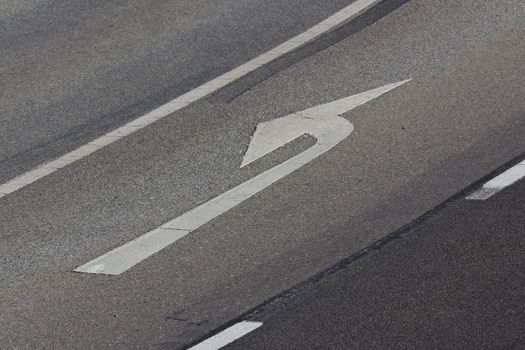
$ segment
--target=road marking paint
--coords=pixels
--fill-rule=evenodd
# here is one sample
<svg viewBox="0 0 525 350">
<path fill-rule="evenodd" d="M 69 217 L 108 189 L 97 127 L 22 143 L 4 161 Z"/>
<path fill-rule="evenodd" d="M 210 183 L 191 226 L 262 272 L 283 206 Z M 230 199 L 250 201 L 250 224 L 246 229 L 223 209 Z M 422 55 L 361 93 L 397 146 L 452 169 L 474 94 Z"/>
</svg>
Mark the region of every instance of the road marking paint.
<svg viewBox="0 0 525 350">
<path fill-rule="evenodd" d="M 263 325 L 263 322 L 258 322 L 242 321 L 213 336 L 202 342 L 192 347 L 187 350 L 217 350 L 239 339 L 247 334 L 252 332 Z"/>
<path fill-rule="evenodd" d="M 119 275 L 137 264 L 241 203 L 318 157 L 332 148 L 347 137 L 353 131 L 353 125 L 340 115 L 382 95 L 391 90 L 410 81 L 407 80 L 378 88 L 315 107 L 261 124 L 257 128 L 242 164 L 243 166 L 265 155 L 275 149 L 306 133 L 315 137 L 317 141 L 314 145 L 301 153 L 274 167 L 168 222 L 160 227 L 141 236 L 77 268 L 74 272 L 114 275 Z M 285 136 L 279 136 L 277 130 L 284 130 Z"/>
<path fill-rule="evenodd" d="M 511 168 L 484 184 L 481 188 L 467 196 L 466 199 L 471 200 L 485 200 L 491 197 L 505 188 L 510 186 L 522 179 L 525 178 L 525 161 L 524 161 Z"/>
<path fill-rule="evenodd" d="M 92 141 L 87 144 L 52 161 L 43 164 L 5 183 L 0 185 L 0 198 L 25 187 L 60 169 L 73 163 L 137 131 L 142 129 L 159 120 L 199 100 L 254 71 L 266 64 L 292 51 L 353 19 L 377 4 L 384 0 L 358 0 L 304 32 L 279 45 L 271 50 L 220 76 L 190 91 L 146 114 Z"/>
</svg>

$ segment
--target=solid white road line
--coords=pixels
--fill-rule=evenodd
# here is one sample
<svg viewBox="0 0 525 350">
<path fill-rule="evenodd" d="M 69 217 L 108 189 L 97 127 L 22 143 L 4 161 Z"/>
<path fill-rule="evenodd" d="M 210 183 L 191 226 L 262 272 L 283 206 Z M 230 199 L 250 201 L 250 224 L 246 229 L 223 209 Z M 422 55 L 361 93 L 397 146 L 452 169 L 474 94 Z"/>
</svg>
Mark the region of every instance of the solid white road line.
<svg viewBox="0 0 525 350">
<path fill-rule="evenodd" d="M 467 196 L 466 199 L 471 200 L 485 200 L 491 197 L 505 188 L 510 186 L 520 180 L 525 178 L 525 161 L 524 161 L 509 169 L 503 173 L 491 180 L 484 184 L 483 187 Z"/>
<path fill-rule="evenodd" d="M 261 322 L 256 322 L 242 321 L 232 326 L 212 337 L 192 347 L 187 350 L 217 350 L 231 343 L 249 333 L 253 331 L 264 324 Z"/>
<path fill-rule="evenodd" d="M 92 141 L 87 144 L 52 161 L 43 164 L 5 183 L 0 185 L 0 198 L 31 184 L 44 177 L 53 173 L 59 169 L 71 164 L 118 140 L 131 134 L 195 102 L 254 71 L 260 67 L 290 52 L 353 19 L 383 0 L 357 0 L 308 30 L 296 36 L 267 52 L 228 72 L 184 94 L 170 102 L 127 124 L 111 132 Z"/>
<path fill-rule="evenodd" d="M 141 236 L 77 268 L 74 272 L 114 275 L 119 275 L 145 259 L 177 241 L 181 238 L 253 196 L 326 152 L 343 140 L 352 132 L 353 126 L 349 121 L 339 116 L 344 113 L 373 99 L 407 82 L 407 80 L 368 91 L 322 105 L 269 122 L 263 124 L 263 133 L 256 132 L 252 141 L 259 149 L 248 148 L 248 152 L 262 158 L 270 149 L 274 149 L 280 145 L 274 142 L 265 143 L 259 138 L 277 134 L 268 131 L 268 127 L 282 128 L 283 123 L 274 123 L 278 121 L 285 121 L 287 138 L 279 138 L 280 142 L 291 141 L 305 133 L 312 134 L 317 140 L 316 144 L 303 152 L 195 208 L 168 222 L 160 227 Z M 250 156 L 249 161 L 256 160 Z"/>
</svg>

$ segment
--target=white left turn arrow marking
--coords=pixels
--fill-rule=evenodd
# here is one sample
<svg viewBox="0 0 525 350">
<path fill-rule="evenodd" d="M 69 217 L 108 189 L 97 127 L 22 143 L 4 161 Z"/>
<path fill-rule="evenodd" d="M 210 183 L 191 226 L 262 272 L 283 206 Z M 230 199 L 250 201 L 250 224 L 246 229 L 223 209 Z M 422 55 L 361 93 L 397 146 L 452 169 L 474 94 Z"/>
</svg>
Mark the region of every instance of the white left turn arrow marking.
<svg viewBox="0 0 525 350">
<path fill-rule="evenodd" d="M 326 152 L 343 140 L 353 131 L 353 125 L 341 115 L 402 85 L 410 80 L 405 80 L 315 107 L 261 124 L 257 128 L 241 166 L 245 166 L 304 134 L 309 134 L 315 137 L 317 141 L 313 146 L 299 154 L 195 208 L 168 222 L 160 227 L 141 236 L 75 269 L 76 272 L 112 275 L 119 275 L 135 265 L 166 247 L 220 215 L 226 212 Z"/>
<path fill-rule="evenodd" d="M 315 147 L 321 152 L 310 152 L 301 158 L 307 158 L 316 153 L 322 154 L 348 136 L 353 129 L 352 124 L 339 116 L 409 81 L 407 80 L 378 88 L 345 98 L 321 105 L 283 117 L 263 123 L 258 125 L 241 165 L 243 167 L 251 163 L 282 146 L 305 134 L 309 134 L 317 139 Z M 326 147 L 320 147 L 323 143 Z M 333 145 L 327 148 L 326 145 Z"/>
</svg>

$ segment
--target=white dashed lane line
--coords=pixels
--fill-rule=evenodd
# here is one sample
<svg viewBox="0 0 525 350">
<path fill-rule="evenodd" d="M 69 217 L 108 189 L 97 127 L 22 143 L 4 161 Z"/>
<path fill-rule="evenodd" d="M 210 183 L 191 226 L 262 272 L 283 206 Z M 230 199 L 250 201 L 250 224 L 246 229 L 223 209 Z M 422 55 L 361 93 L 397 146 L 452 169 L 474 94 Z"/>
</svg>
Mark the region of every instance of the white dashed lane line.
<svg viewBox="0 0 525 350">
<path fill-rule="evenodd" d="M 243 321 L 238 323 L 194 346 L 187 350 L 218 350 L 260 327 L 264 323 L 258 322 Z"/>
<path fill-rule="evenodd" d="M 521 179 L 525 178 L 525 161 L 522 162 L 509 169 L 486 183 L 479 189 L 468 195 L 465 199 L 472 200 L 485 200 L 491 197 L 507 187 L 512 185 Z"/>
<path fill-rule="evenodd" d="M 129 123 L 78 148 L 52 161 L 43 164 L 0 185 L 0 198 L 25 187 L 55 172 L 60 169 L 73 163 L 143 128 L 201 99 L 256 70 L 262 66 L 292 51 L 353 19 L 384 0 L 356 0 L 351 4 L 339 11 L 308 30 L 296 36 L 265 53 L 226 73 L 184 94 L 170 102 Z"/>
</svg>

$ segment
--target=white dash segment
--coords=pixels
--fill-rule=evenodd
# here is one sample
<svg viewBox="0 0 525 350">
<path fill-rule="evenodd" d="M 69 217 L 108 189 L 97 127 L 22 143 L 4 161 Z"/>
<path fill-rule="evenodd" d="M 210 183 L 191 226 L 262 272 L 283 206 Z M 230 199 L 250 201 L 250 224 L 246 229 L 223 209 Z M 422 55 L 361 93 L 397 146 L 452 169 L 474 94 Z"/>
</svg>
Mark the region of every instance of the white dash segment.
<svg viewBox="0 0 525 350">
<path fill-rule="evenodd" d="M 258 322 L 242 321 L 213 336 L 198 344 L 190 348 L 189 350 L 217 350 L 239 339 L 247 334 L 252 332 L 263 325 L 263 322 Z"/>
<path fill-rule="evenodd" d="M 491 197 L 507 187 L 512 185 L 525 177 L 525 161 L 520 163 L 504 172 L 486 183 L 481 188 L 467 196 L 466 199 L 471 200 L 485 200 Z"/>
<path fill-rule="evenodd" d="M 260 67 L 292 51 L 353 19 L 384 0 L 357 0 L 313 27 L 238 67 L 190 91 L 146 114 L 92 141 L 87 144 L 52 161 L 43 164 L 5 183 L 0 185 L 0 198 L 27 186 L 54 172 L 47 169 L 57 169 L 67 166 L 111 144 L 124 137 L 128 136 L 169 115 L 211 94 L 254 71 Z"/>
</svg>

